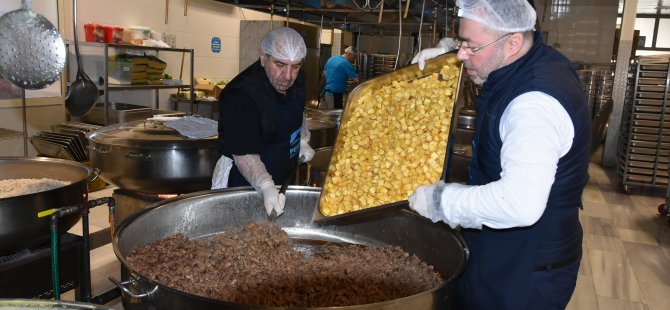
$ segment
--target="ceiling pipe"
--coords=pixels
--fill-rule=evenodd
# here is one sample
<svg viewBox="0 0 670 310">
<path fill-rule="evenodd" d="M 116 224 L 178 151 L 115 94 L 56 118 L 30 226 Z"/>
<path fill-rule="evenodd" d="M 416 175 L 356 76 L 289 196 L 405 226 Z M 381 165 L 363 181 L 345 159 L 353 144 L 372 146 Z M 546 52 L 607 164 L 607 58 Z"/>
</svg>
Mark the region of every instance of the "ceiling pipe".
<svg viewBox="0 0 670 310">
<path fill-rule="evenodd" d="M 384 0 L 382 0 L 381 7 L 379 11 L 378 24 L 381 24 L 383 16 L 384 6 Z"/>
</svg>

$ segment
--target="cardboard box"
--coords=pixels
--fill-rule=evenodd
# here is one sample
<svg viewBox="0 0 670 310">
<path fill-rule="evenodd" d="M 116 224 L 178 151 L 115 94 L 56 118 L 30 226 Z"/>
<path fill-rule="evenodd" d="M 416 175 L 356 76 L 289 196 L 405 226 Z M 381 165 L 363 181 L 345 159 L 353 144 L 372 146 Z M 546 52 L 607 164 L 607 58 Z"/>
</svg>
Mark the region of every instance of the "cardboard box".
<svg viewBox="0 0 670 310">
<path fill-rule="evenodd" d="M 213 98 L 219 99 L 219 96 L 221 92 L 225 87 L 227 85 L 215 85 Z"/>
</svg>

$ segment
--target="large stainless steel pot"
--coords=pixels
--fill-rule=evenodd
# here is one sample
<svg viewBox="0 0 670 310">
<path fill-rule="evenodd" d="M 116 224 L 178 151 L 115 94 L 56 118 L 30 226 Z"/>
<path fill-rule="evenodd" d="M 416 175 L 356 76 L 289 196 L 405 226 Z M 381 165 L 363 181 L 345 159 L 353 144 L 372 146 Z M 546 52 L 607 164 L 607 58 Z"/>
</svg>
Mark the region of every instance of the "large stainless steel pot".
<svg viewBox="0 0 670 310">
<path fill-rule="evenodd" d="M 87 201 L 87 181 L 93 169 L 77 162 L 50 158 L 37 157 L 39 158 L 0 158 L 0 179 L 4 180 L 13 179 L 38 179 L 45 178 L 71 182 L 69 185 L 46 191 L 0 199 L 0 256 L 45 243 L 50 239 L 50 218 L 37 218 L 37 213 L 45 210 L 78 204 Z M 60 218 L 58 223 L 59 233 L 64 234 L 79 220 L 81 213 L 76 213 Z"/>
<path fill-rule="evenodd" d="M 201 139 L 190 139 L 180 135 L 178 131 L 165 126 L 160 122 L 140 120 L 102 127 L 88 134 L 89 144 L 89 154 L 92 166 L 101 170 L 103 179 L 123 189 L 140 192 L 157 194 L 164 193 L 170 193 L 174 194 L 194 192 L 211 188 L 211 179 L 216 162 L 220 156 L 217 143 L 217 137 L 212 137 Z"/>
<path fill-rule="evenodd" d="M 331 147 L 334 145 L 337 135 L 338 128 L 338 124 L 332 121 L 320 119 L 307 119 L 306 122 L 311 135 L 309 143 L 313 149 L 317 149 L 327 147 Z"/>
<path fill-rule="evenodd" d="M 70 309 L 82 309 L 105 310 L 110 310 L 114 309 L 105 306 L 89 303 L 73 301 L 40 300 L 38 299 L 0 299 L 0 309 L 10 309 L 14 310 L 21 309 L 57 310 Z"/>
<path fill-rule="evenodd" d="M 266 307 L 221 302 L 192 295 L 155 283 L 129 267 L 125 258 L 135 246 L 147 244 L 180 232 L 190 238 L 198 238 L 221 233 L 228 229 L 240 227 L 247 221 L 267 221 L 267 216 L 262 205 L 262 197 L 252 189 L 247 187 L 202 192 L 183 195 L 154 204 L 129 218 L 119 227 L 113 241 L 114 252 L 122 264 L 122 282 L 117 284 L 122 288 L 124 309 L 273 309 Z M 316 224 L 312 220 L 320 193 L 320 188 L 292 186 L 288 188 L 285 214 L 275 220 L 292 238 L 346 242 L 370 245 L 397 245 L 435 267 L 448 281 L 436 289 L 411 296 L 381 303 L 337 308 L 342 309 L 447 309 L 452 306 L 453 286 L 451 282 L 463 269 L 468 257 L 467 249 L 460 235 L 444 224 L 436 224 L 408 210 L 394 210 L 384 213 L 382 217 L 370 218 L 344 226 Z"/>
</svg>

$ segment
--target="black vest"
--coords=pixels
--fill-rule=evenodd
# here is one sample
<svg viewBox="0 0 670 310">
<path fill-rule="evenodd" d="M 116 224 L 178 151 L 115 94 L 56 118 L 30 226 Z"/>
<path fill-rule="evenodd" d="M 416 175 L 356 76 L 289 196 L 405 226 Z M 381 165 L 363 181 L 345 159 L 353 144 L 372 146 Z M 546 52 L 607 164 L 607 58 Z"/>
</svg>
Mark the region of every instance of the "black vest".
<svg viewBox="0 0 670 310">
<path fill-rule="evenodd" d="M 243 71 L 230 82 L 223 91 L 220 98 L 225 98 L 226 92 L 235 88 L 240 89 L 247 93 L 252 100 L 251 104 L 256 105 L 261 115 L 262 136 L 264 147 L 260 154 L 261 160 L 276 184 L 282 184 L 296 165 L 298 160 L 300 136 L 305 102 L 305 88 L 306 74 L 301 70 L 293 85 L 287 90 L 286 95 L 279 94 L 271 84 L 259 60 Z M 238 170 L 237 166 L 233 165 L 229 175 L 228 187 L 245 186 L 250 185 Z"/>
<path fill-rule="evenodd" d="M 499 180 L 502 169 L 500 155 L 502 144 L 499 132 L 500 118 L 511 101 L 521 94 L 532 91 L 544 92 L 559 101 L 571 118 L 575 134 L 570 151 L 559 160 L 554 182 L 551 189 L 546 209 L 539 221 L 532 226 L 499 230 L 485 227 L 481 230 L 466 229 L 462 232 L 471 252 L 470 261 L 459 281 L 459 298 L 464 308 L 524 309 L 528 298 L 530 273 L 538 266 L 550 265 L 581 254 L 582 230 L 578 217 L 578 210 L 582 207 L 581 196 L 588 179 L 588 168 L 590 157 L 591 133 L 591 121 L 586 102 L 578 77 L 569 60 L 552 48 L 544 44 L 539 33 L 535 33 L 534 43 L 528 53 L 515 62 L 491 73 L 483 86 L 481 95 L 477 97 L 476 106 L 477 115 L 475 136 L 472 142 L 473 156 L 469 165 L 469 185 L 483 185 Z"/>
</svg>

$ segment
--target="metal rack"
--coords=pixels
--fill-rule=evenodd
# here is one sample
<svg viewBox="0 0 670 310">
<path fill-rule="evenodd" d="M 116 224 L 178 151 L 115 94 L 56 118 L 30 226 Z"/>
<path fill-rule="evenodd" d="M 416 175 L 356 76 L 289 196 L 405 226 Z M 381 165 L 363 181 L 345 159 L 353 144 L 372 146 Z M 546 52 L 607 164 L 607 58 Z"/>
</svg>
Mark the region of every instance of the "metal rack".
<svg viewBox="0 0 670 310">
<path fill-rule="evenodd" d="M 109 91 L 139 90 L 155 90 L 155 108 L 159 109 L 159 89 L 187 89 L 190 95 L 189 100 L 184 100 L 191 104 L 191 114 L 194 113 L 196 104 L 195 97 L 195 91 L 193 82 L 194 78 L 194 49 L 167 48 L 142 46 L 123 44 L 113 44 L 89 42 L 80 42 L 80 45 L 100 47 L 103 48 L 103 70 L 102 75 L 104 78 L 104 84 L 101 85 L 104 92 L 102 96 L 105 109 L 104 118 L 104 123 L 109 125 Z M 109 62 L 110 48 L 117 51 L 124 50 L 131 50 L 150 51 L 154 52 L 157 58 L 160 51 L 170 52 L 180 52 L 184 54 L 189 53 L 190 57 L 190 70 L 189 83 L 178 85 L 110 85 L 109 80 Z M 178 108 L 178 100 L 174 105 Z M 182 69 L 184 64 L 182 59 Z"/>
<path fill-rule="evenodd" d="M 631 186 L 667 188 L 668 184 L 668 161 L 670 153 L 670 62 L 668 57 L 648 56 L 644 57 L 637 57 L 630 66 L 628 83 L 618 149 L 619 161 L 617 172 L 627 193 L 632 191 Z"/>
</svg>

